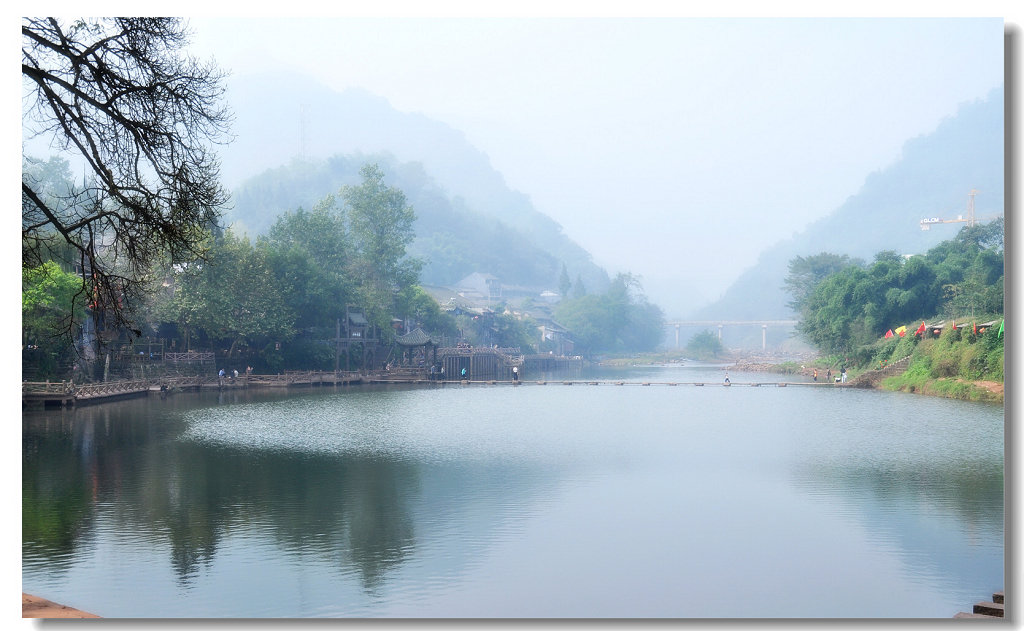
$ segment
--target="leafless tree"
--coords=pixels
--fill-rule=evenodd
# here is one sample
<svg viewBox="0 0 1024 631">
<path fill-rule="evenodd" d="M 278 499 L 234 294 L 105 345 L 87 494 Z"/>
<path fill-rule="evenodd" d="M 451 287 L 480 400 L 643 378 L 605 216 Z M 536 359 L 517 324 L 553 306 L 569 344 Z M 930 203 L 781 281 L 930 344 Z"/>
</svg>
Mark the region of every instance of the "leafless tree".
<svg viewBox="0 0 1024 631">
<path fill-rule="evenodd" d="M 32 169 L 23 170 L 23 267 L 32 267 L 69 250 L 83 272 L 83 289 L 118 325 L 130 325 L 131 305 L 141 296 L 150 264 L 158 260 L 182 261 L 201 257 L 208 230 L 215 226 L 228 197 L 219 181 L 220 164 L 211 146 L 229 140 L 230 113 L 222 103 L 224 75 L 212 64 L 201 64 L 183 52 L 188 39 L 186 25 L 178 18 L 105 18 L 64 21 L 54 18 L 23 18 L 22 28 L 24 136 L 51 138 L 51 149 L 84 160 L 87 177 L 70 189 L 54 190 L 32 176 Z"/>
</svg>

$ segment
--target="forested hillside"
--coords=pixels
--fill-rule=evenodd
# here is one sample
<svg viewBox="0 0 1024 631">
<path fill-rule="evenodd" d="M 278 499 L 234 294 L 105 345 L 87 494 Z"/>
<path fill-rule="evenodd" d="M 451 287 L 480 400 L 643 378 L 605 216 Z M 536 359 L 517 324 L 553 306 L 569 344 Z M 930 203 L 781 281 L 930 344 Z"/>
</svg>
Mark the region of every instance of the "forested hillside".
<svg viewBox="0 0 1024 631">
<path fill-rule="evenodd" d="M 404 192 L 416 215 L 414 227 L 416 236 L 408 251 L 411 255 L 423 260 L 422 281 L 427 284 L 449 285 L 476 271 L 494 274 L 504 283 L 555 289 L 562 262 L 555 255 L 539 247 L 521 232 L 501 223 L 497 219 L 470 210 L 461 198 L 450 199 L 426 173 L 419 163 L 399 164 L 393 156 L 352 154 L 321 161 L 294 161 L 289 165 L 270 170 L 249 180 L 235 191 L 235 207 L 228 219 L 236 230 L 254 236 L 264 234 L 282 212 L 303 208 L 308 210 L 320 199 L 358 181 L 360 168 L 367 163 L 377 163 L 386 174 L 386 182 Z"/>
<path fill-rule="evenodd" d="M 423 115 L 399 112 L 384 99 L 356 89 L 337 93 L 310 79 L 286 74 L 268 74 L 233 79 L 228 93 L 232 101 L 245 103 L 235 122 L 236 141 L 223 149 L 225 179 L 235 187 L 235 208 L 229 217 L 253 236 L 263 232 L 281 212 L 309 205 L 343 185 L 354 183 L 358 169 L 367 161 L 377 162 L 387 173 L 389 182 L 403 190 L 417 213 L 416 239 L 409 252 L 426 259 L 422 282 L 445 284 L 476 271 L 492 273 L 507 284 L 556 287 L 563 262 L 574 279 L 578 274 L 590 291 L 605 291 L 611 282 L 606 272 L 592 262 L 591 255 L 569 238 L 555 221 L 535 209 L 526 195 L 509 189 L 486 155 L 471 145 L 461 132 Z"/>
<path fill-rule="evenodd" d="M 978 190 L 975 203 L 977 217 L 983 220 L 1003 215 L 1003 137 L 1003 89 L 997 89 L 985 99 L 963 105 L 956 115 L 943 122 L 933 133 L 910 140 L 904 146 L 900 159 L 890 166 L 867 177 L 861 189 L 835 211 L 789 239 L 763 252 L 755 266 L 743 274 L 719 300 L 695 314 L 701 318 L 793 318 L 783 287 L 789 261 L 798 256 L 812 256 L 824 252 L 871 260 L 878 251 L 893 251 L 899 254 L 920 254 L 944 240 L 952 238 L 964 224 L 939 224 L 926 231 L 920 229 L 919 220 L 932 217 L 951 218 L 966 214 L 970 190 Z"/>
</svg>

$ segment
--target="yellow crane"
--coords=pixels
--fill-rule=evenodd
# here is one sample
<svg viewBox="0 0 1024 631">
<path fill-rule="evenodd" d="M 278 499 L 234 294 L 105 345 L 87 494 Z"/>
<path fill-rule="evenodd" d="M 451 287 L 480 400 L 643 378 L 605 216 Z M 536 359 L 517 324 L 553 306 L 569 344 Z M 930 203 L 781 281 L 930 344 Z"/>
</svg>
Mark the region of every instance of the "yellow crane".
<svg viewBox="0 0 1024 631">
<path fill-rule="evenodd" d="M 937 217 L 922 219 L 920 223 L 921 230 L 929 230 L 931 226 L 936 224 L 957 223 L 967 223 L 968 226 L 973 226 L 976 224 L 974 204 L 975 195 L 980 191 L 973 189 L 969 192 L 969 197 L 966 217 L 960 214 L 956 219 L 942 219 Z"/>
</svg>

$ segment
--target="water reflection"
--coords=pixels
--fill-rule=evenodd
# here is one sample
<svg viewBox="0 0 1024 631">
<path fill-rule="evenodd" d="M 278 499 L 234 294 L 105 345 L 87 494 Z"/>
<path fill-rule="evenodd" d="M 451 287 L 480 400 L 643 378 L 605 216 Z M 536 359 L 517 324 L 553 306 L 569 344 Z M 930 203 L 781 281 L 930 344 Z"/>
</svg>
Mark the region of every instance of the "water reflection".
<svg viewBox="0 0 1024 631">
<path fill-rule="evenodd" d="M 184 396 L 33 414 L 23 419 L 23 579 L 27 587 L 41 584 L 89 593 L 107 615 L 428 615 L 564 615 L 744 616 L 891 612 L 881 594 L 899 592 L 909 610 L 931 612 L 947 598 L 962 606 L 960 591 L 991 582 L 1002 568 L 1002 424 L 999 410 L 951 402 L 822 389 L 523 386 L 364 390 L 301 394 L 239 393 Z M 117 587 L 134 595 L 131 603 L 106 595 Z M 870 582 L 859 601 L 841 592 Z M 686 381 L 674 367 L 661 380 Z M 803 609 L 808 592 L 818 596 L 814 609 Z M 766 590 L 764 576 L 779 580 Z"/>
<path fill-rule="evenodd" d="M 362 453 L 322 453 L 311 440 L 310 449 L 254 449 L 240 440 L 239 446 L 195 439 L 195 428 L 189 426 L 190 406 L 171 406 L 144 420 L 145 405 L 129 403 L 41 414 L 23 423 L 23 554 L 26 570 L 45 567 L 47 572 L 66 570 L 89 549 L 90 541 L 99 536 L 115 536 L 126 549 L 165 549 L 180 586 L 188 587 L 214 562 L 225 537 L 270 538 L 283 553 L 333 565 L 341 576 L 355 575 L 368 593 L 379 589 L 389 574 L 417 551 L 417 520 L 430 526 L 446 515 L 465 512 L 502 518 L 498 503 L 515 504 L 535 477 L 507 465 L 470 463 L 426 464 L 409 459 Z M 504 479 L 507 493 L 499 499 L 480 495 L 480 483 L 493 484 Z M 422 498 L 421 477 L 427 474 L 430 498 Z M 465 563 L 465 555 L 454 546 L 448 553 Z M 244 407 L 235 407 L 231 417 L 239 419 Z M 240 437 L 247 428 L 235 427 Z"/>
</svg>

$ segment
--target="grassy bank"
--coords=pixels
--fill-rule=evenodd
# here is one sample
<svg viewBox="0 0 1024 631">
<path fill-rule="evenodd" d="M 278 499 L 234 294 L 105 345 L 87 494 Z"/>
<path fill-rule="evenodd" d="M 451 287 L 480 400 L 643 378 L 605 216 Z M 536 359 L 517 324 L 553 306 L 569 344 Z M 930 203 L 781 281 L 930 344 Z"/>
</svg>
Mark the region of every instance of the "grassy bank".
<svg viewBox="0 0 1024 631">
<path fill-rule="evenodd" d="M 911 392 L 964 400 L 1003 402 L 1004 352 L 1003 338 L 994 330 L 976 333 L 971 330 L 944 331 L 940 337 L 921 339 L 902 338 L 897 342 L 881 346 L 874 355 L 873 361 L 892 361 L 909 355 L 911 360 L 907 370 L 902 374 L 887 378 L 882 383 L 883 387 L 890 390 Z"/>
</svg>

